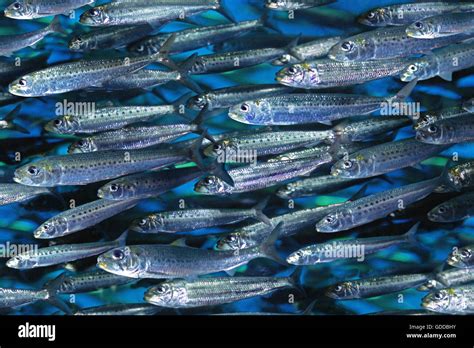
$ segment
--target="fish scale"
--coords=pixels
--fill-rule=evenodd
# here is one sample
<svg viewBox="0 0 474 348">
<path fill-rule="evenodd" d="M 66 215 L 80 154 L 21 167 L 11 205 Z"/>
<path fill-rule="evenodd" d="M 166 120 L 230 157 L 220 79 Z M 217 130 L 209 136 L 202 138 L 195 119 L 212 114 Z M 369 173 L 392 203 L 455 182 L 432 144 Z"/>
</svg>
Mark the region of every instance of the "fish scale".
<svg viewBox="0 0 474 348">
<path fill-rule="evenodd" d="M 416 139 L 422 142 L 433 144 L 452 144 L 471 141 L 474 139 L 474 119 L 471 114 L 467 114 L 438 121 L 429 126 L 426 126 L 417 130 Z"/>
<path fill-rule="evenodd" d="M 50 194 L 52 193 L 49 190 L 44 188 L 26 187 L 25 186 L 13 183 L 0 183 L 0 205 L 10 204 L 10 203 L 26 201 L 35 197 L 39 195 Z"/>
<path fill-rule="evenodd" d="M 58 293 L 69 294 L 94 291 L 100 289 L 118 285 L 121 285 L 129 283 L 134 280 L 129 278 L 113 274 L 100 270 L 94 270 L 92 271 L 69 275 L 62 277 L 63 273 L 59 277 L 48 282 L 48 285 L 53 284 L 56 282 L 60 281 L 60 285 L 57 285 Z"/>
<path fill-rule="evenodd" d="M 421 20 L 407 27 L 406 31 L 408 36 L 415 38 L 430 40 L 438 38 L 450 37 L 451 36 L 466 32 L 472 32 L 474 25 L 474 12 L 469 12 L 465 13 L 463 12 L 459 13 L 450 13 L 436 16 Z M 417 27 L 421 24 L 422 28 Z"/>
<path fill-rule="evenodd" d="M 443 284 L 444 287 L 449 287 L 456 286 L 468 283 L 474 281 L 474 270 L 471 268 L 461 269 L 453 268 L 448 270 L 436 274 L 436 279 Z"/>
<path fill-rule="evenodd" d="M 266 0 L 266 7 L 274 10 L 285 11 L 297 10 L 306 9 L 313 7 L 326 5 L 335 2 L 335 0 Z"/>
<path fill-rule="evenodd" d="M 339 36 L 335 36 L 333 37 L 328 37 L 322 38 L 305 43 L 297 46 L 290 50 L 290 54 L 283 55 L 271 63 L 274 65 L 283 65 L 312 60 L 325 57 L 331 48 L 343 38 Z"/>
<path fill-rule="evenodd" d="M 470 113 L 460 106 L 456 106 L 454 107 L 447 108 L 435 111 L 430 111 L 423 114 L 416 120 L 416 124 L 414 125 L 414 129 L 417 130 L 421 128 L 425 127 L 438 121 L 450 118 L 469 114 Z"/>
<path fill-rule="evenodd" d="M 467 285 L 444 289 L 431 293 L 422 299 L 422 306 L 431 311 L 447 314 L 474 314 L 474 285 L 470 285 Z M 441 298 L 437 298 L 438 295 Z"/>
<path fill-rule="evenodd" d="M 58 0 L 54 1 L 48 0 L 17 0 L 16 2 L 5 9 L 5 16 L 8 17 L 18 19 L 29 19 L 45 17 L 53 15 L 66 14 L 76 9 L 94 2 L 94 0 Z M 23 7 L 19 10 L 15 9 L 14 4 L 16 3 L 21 3 Z M 31 12 L 27 11 L 31 9 Z"/>
<path fill-rule="evenodd" d="M 48 290 L 34 290 L 20 289 L 4 288 L 0 288 L 0 308 L 6 308 L 19 306 L 27 304 L 41 300 L 46 300 L 50 297 Z"/>
<path fill-rule="evenodd" d="M 428 213 L 428 217 L 430 221 L 439 222 L 452 222 L 461 221 L 474 216 L 474 193 L 468 192 L 447 201 L 439 205 L 434 208 Z"/>
</svg>

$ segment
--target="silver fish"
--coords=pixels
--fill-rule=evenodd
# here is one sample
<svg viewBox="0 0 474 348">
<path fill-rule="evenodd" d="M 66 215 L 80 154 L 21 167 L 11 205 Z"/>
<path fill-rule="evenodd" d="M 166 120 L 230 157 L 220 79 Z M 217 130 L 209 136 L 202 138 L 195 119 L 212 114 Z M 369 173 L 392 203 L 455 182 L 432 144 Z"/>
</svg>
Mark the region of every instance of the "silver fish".
<svg viewBox="0 0 474 348">
<path fill-rule="evenodd" d="M 409 274 L 405 275 L 398 275 L 363 279 L 338 283 L 328 288 L 326 292 L 326 296 L 339 300 L 343 300 L 365 298 L 369 298 L 384 295 L 390 293 L 397 292 L 418 286 L 426 282 L 432 276 L 428 274 Z"/>
<path fill-rule="evenodd" d="M 25 252 L 11 258 L 6 263 L 7 267 L 18 269 L 31 269 L 40 267 L 44 267 L 61 264 L 94 256 L 124 245 L 127 232 L 125 232 L 116 241 L 72 244 L 57 245 L 38 249 Z"/>
<path fill-rule="evenodd" d="M 195 185 L 194 190 L 199 193 L 209 195 L 229 195 L 234 193 L 249 192 L 270 187 L 287 180 L 294 178 L 298 176 L 305 175 L 312 172 L 322 165 L 331 161 L 333 156 L 326 154 L 320 157 L 297 160 L 292 160 L 276 162 L 264 162 L 235 168 L 228 170 L 228 174 L 232 179 L 234 184 L 233 186 L 213 174 L 202 179 Z"/>
<path fill-rule="evenodd" d="M 257 296 L 261 296 L 283 288 L 294 287 L 294 280 L 290 277 L 213 277 L 187 281 L 185 280 L 169 280 L 150 288 L 145 292 L 144 299 L 148 302 L 158 306 L 172 308 L 189 308 L 218 305 L 237 301 Z"/>
<path fill-rule="evenodd" d="M 51 156 L 18 168 L 15 172 L 14 181 L 29 186 L 51 187 L 65 185 L 84 185 L 95 182 L 116 178 L 124 175 L 136 173 L 148 170 L 160 168 L 187 160 L 190 156 L 188 149 L 170 146 L 158 149 L 114 150 L 67 155 Z M 195 147 L 190 151 L 197 151 Z"/>
<path fill-rule="evenodd" d="M 409 138 L 401 140 L 378 145 L 371 148 L 364 149 L 354 153 L 339 161 L 334 164 L 331 169 L 331 174 L 337 176 L 348 178 L 363 178 L 376 176 L 394 171 L 403 168 L 415 165 L 447 149 L 447 146 L 434 145 L 421 143 L 414 138 Z"/>
<path fill-rule="evenodd" d="M 467 285 L 444 289 L 433 292 L 424 297 L 422 301 L 422 306 L 427 309 L 434 312 L 446 314 L 474 314 L 474 285 Z"/>
<path fill-rule="evenodd" d="M 455 166 L 449 169 L 447 175 L 447 180 L 446 185 L 444 185 L 436 192 L 441 192 L 460 191 L 463 189 L 470 188 L 474 186 L 474 161 L 470 161 Z"/>
<path fill-rule="evenodd" d="M 437 1 L 439 2 L 424 2 L 392 5 L 373 9 L 361 15 L 358 19 L 359 23 L 370 26 L 380 26 L 397 25 L 395 26 L 409 25 L 419 20 L 427 18 L 452 12 L 458 12 L 465 11 L 467 12 L 474 11 L 474 3 L 450 2 Z"/>
<path fill-rule="evenodd" d="M 416 133 L 416 139 L 419 141 L 430 144 L 453 144 L 470 141 L 474 140 L 474 117 L 470 114 L 463 115 L 438 121 L 430 125 L 418 129 Z"/>
<path fill-rule="evenodd" d="M 461 221 L 469 218 L 474 216 L 474 193 L 465 193 L 457 197 L 440 204 L 431 210 L 428 214 L 428 220 L 435 222 L 452 222 Z"/>
<path fill-rule="evenodd" d="M 17 131 L 22 133 L 29 134 L 30 132 L 16 122 L 17 119 L 21 109 L 21 104 L 19 104 L 11 111 L 6 114 L 4 118 L 0 120 L 0 130 L 4 130 Z M 7 104 L 8 104 L 8 100 L 11 100 L 10 96 L 5 95 L 5 99 L 3 100 L 7 100 Z"/>
<path fill-rule="evenodd" d="M 62 32 L 58 17 L 56 17 L 48 26 L 42 29 L 28 33 L 12 35 L 6 35 L 0 36 L 0 55 L 8 56 L 12 53 L 20 50 L 26 47 L 34 45 L 48 35 L 54 33 Z"/>
<path fill-rule="evenodd" d="M 98 189 L 98 197 L 110 200 L 124 200 L 145 198 L 158 196 L 174 188 L 182 185 L 203 175 L 203 171 L 196 167 L 187 168 L 153 171 L 122 177 L 106 184 Z"/>
<path fill-rule="evenodd" d="M 74 233 L 95 225 L 109 218 L 133 207 L 139 202 L 137 201 L 112 201 L 100 199 L 65 211 L 51 218 L 39 226 L 33 233 L 35 238 L 44 239 L 48 239 L 60 237 Z"/>
<path fill-rule="evenodd" d="M 401 72 L 401 80 L 406 82 L 417 78 L 420 80 L 426 80 L 438 76 L 447 81 L 452 81 L 452 73 L 458 71 L 466 69 L 474 66 L 474 44 L 458 44 L 445 47 L 435 51 L 433 53 L 420 58 L 415 59 L 406 69 Z"/>
<path fill-rule="evenodd" d="M 171 233 L 184 231 L 188 231 L 217 226 L 232 224 L 249 219 L 254 219 L 259 220 L 271 226 L 271 222 L 262 211 L 266 206 L 267 200 L 264 200 L 252 208 L 248 209 L 185 209 L 155 213 L 134 221 L 130 227 L 130 230 L 142 233 L 156 233 L 160 232 Z"/>
<path fill-rule="evenodd" d="M 247 124 L 258 125 L 289 125 L 313 123 L 326 123 L 343 118 L 359 115 L 366 115 L 382 109 L 386 105 L 392 105 L 400 102 L 407 98 L 416 85 L 416 79 L 402 88 L 398 94 L 392 97 L 380 97 L 346 94 L 290 94 L 273 97 L 262 98 L 254 101 L 247 101 L 239 105 L 236 105 L 229 110 L 229 117 L 236 121 Z"/>
<path fill-rule="evenodd" d="M 474 245 L 469 245 L 458 249 L 454 249 L 452 253 L 449 256 L 447 260 L 447 264 L 454 267 L 459 268 L 469 268 L 474 266 Z"/>
<path fill-rule="evenodd" d="M 39 0 L 16 0 L 12 4 L 7 7 L 4 12 L 5 16 L 14 19 L 32 19 L 46 17 L 54 15 L 67 14 L 79 8 L 93 3 L 96 0 L 63 0 L 59 1 Z"/>
<path fill-rule="evenodd" d="M 266 0 L 266 7 L 273 10 L 284 11 L 298 10 L 303 9 L 307 9 L 312 7 L 321 6 L 329 4 L 336 2 L 336 0 Z"/>
<path fill-rule="evenodd" d="M 343 38 L 339 36 L 334 36 L 332 37 L 326 37 L 317 39 L 297 46 L 290 50 L 289 54 L 285 54 L 278 58 L 271 63 L 274 65 L 281 65 L 294 64 L 299 62 L 303 62 L 325 57 L 328 53 L 330 49 Z"/>
<path fill-rule="evenodd" d="M 125 304 L 119 303 L 121 304 L 115 304 L 100 306 L 84 308 L 75 312 L 74 315 L 83 316 L 123 316 L 146 315 L 154 315 L 163 310 L 161 308 L 152 304 L 144 303 L 135 303 Z"/>
<path fill-rule="evenodd" d="M 366 256 L 397 245 L 416 242 L 415 236 L 419 223 L 411 228 L 406 234 L 397 236 L 390 236 L 350 239 L 336 240 L 312 245 L 304 247 L 294 252 L 287 257 L 287 263 L 295 265 L 314 265 L 320 263 L 325 263 L 343 259 L 352 259 L 356 258 L 359 261 L 363 261 Z"/>
<path fill-rule="evenodd" d="M 462 106 L 465 111 L 472 113 L 474 112 L 474 98 L 472 98 L 463 103 L 463 106 Z"/>
<path fill-rule="evenodd" d="M 431 39 L 447 37 L 460 34 L 460 33 L 471 32 L 474 30 L 474 13 L 470 12 L 465 13 L 451 13 L 435 16 L 417 21 L 407 27 L 406 32 L 409 37 L 419 39 Z"/>
<path fill-rule="evenodd" d="M 443 181 L 443 176 L 436 178 L 387 190 L 353 201 L 344 204 L 334 212 L 321 219 L 316 226 L 317 232 L 331 233 L 348 230 L 355 227 L 360 226 L 385 217 L 393 212 L 409 205 L 426 197 L 431 194 L 436 187 Z"/>
<path fill-rule="evenodd" d="M 339 61 L 362 61 L 376 59 L 383 59 L 401 57 L 408 57 L 414 54 L 428 52 L 434 49 L 465 40 L 473 36 L 468 33 L 464 33 L 447 37 L 442 37 L 431 40 L 421 40 L 410 37 L 406 34 L 407 26 L 402 27 L 393 27 L 381 28 L 352 36 L 344 39 L 332 48 L 328 54 L 329 58 Z"/>
<path fill-rule="evenodd" d="M 418 290 L 423 291 L 431 291 L 435 289 L 439 290 L 450 287 L 454 287 L 470 283 L 474 281 L 474 268 L 452 268 L 447 270 L 436 273 L 435 277 L 419 287 Z"/>
<path fill-rule="evenodd" d="M 0 183 L 0 205 L 5 205 L 18 202 L 24 202 L 32 199 L 41 195 L 52 195 L 52 192 L 48 188 L 29 187 L 22 185 L 14 183 Z"/>
<path fill-rule="evenodd" d="M 391 76 L 397 75 L 407 66 L 411 63 L 411 59 L 407 58 L 396 58 L 380 60 L 360 61 L 346 61 L 342 62 L 333 60 L 328 58 L 325 58 L 292 65 L 282 69 L 277 74 L 276 80 L 281 84 L 297 88 L 312 89 L 319 89 L 354 85 Z"/>
<path fill-rule="evenodd" d="M 237 253 L 233 251 L 219 251 L 169 245 L 138 245 L 116 248 L 99 256 L 97 262 L 98 267 L 108 272 L 133 278 L 156 278 L 160 279 L 181 278 L 214 273 L 222 271 L 229 271 L 250 261 L 257 258 L 268 258 L 282 263 L 273 245 L 280 235 L 281 225 L 280 223 L 267 239 L 261 245 L 241 250 Z"/>
<path fill-rule="evenodd" d="M 439 110 L 434 111 L 430 111 L 422 114 L 419 118 L 414 120 L 416 122 L 413 129 L 417 130 L 423 128 L 436 122 L 441 120 L 450 118 L 469 114 L 470 113 L 463 108 L 463 107 L 458 106 L 451 107 Z"/>
</svg>

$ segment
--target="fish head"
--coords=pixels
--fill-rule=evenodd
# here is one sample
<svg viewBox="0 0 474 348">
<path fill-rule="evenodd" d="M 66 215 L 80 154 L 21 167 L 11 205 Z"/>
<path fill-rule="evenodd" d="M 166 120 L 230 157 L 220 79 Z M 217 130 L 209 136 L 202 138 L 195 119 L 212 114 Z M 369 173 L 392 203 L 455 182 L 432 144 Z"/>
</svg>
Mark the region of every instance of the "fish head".
<svg viewBox="0 0 474 348">
<path fill-rule="evenodd" d="M 419 117 L 415 125 L 414 124 L 414 129 L 417 130 L 425 127 L 432 124 L 438 120 L 439 118 L 438 116 L 434 114 L 427 113 Z"/>
<path fill-rule="evenodd" d="M 461 166 L 455 166 L 448 171 L 447 178 L 448 181 L 450 186 L 456 190 L 459 191 L 464 187 L 472 186 L 471 185 L 471 176 L 466 173 L 465 169 Z"/>
<path fill-rule="evenodd" d="M 435 67 L 432 63 L 429 58 L 423 58 L 419 59 L 415 62 L 406 67 L 400 74 L 400 79 L 404 82 L 409 82 L 414 80 L 417 78 L 420 80 L 425 80 L 430 78 L 436 75 Z"/>
<path fill-rule="evenodd" d="M 131 230 L 136 232 L 143 233 L 150 233 L 150 231 L 159 231 L 163 230 L 164 222 L 164 216 L 161 214 L 154 214 L 143 218 L 133 221 L 130 227 Z"/>
<path fill-rule="evenodd" d="M 358 17 L 358 22 L 364 25 L 371 26 L 385 26 L 388 21 L 389 23 L 392 18 L 392 14 L 391 11 L 387 8 L 378 8 L 367 12 Z"/>
<path fill-rule="evenodd" d="M 469 246 L 458 249 L 455 249 L 449 256 L 447 260 L 447 263 L 451 266 L 459 268 L 467 268 L 474 263 L 473 261 L 474 257 L 473 249 Z"/>
<path fill-rule="evenodd" d="M 31 1 L 19 0 L 20 1 L 16 1 L 7 7 L 4 11 L 4 15 L 7 17 L 15 19 L 31 19 L 35 18 L 35 14 L 34 5 Z"/>
<path fill-rule="evenodd" d="M 286 259 L 287 263 L 294 265 L 307 265 L 311 256 L 311 252 L 310 250 L 306 248 L 302 248 L 302 249 L 296 251 L 289 255 Z"/>
<path fill-rule="evenodd" d="M 217 250 L 236 250 L 245 249 L 249 247 L 249 244 L 248 244 L 246 239 L 242 233 L 236 232 L 232 232 L 223 237 L 219 238 L 215 246 L 216 251 Z"/>
<path fill-rule="evenodd" d="M 288 0 L 267 0 L 265 6 L 267 8 L 271 9 L 275 9 L 286 8 L 288 5 Z"/>
<path fill-rule="evenodd" d="M 15 170 L 14 176 L 13 180 L 18 183 L 29 186 L 48 187 L 55 186 L 60 176 L 60 168 L 55 165 L 52 161 L 46 160 L 22 166 Z"/>
<path fill-rule="evenodd" d="M 448 137 L 448 133 L 449 129 L 446 125 L 438 123 L 439 124 L 432 124 L 423 128 L 418 129 L 416 132 L 416 139 L 421 142 L 435 144 L 442 144 Z"/>
<path fill-rule="evenodd" d="M 347 226 L 345 219 L 346 220 L 341 212 L 336 212 L 329 214 L 326 216 L 316 224 L 316 228 L 318 232 L 329 233 L 343 229 Z"/>
<path fill-rule="evenodd" d="M 145 301 L 158 306 L 167 307 L 180 307 L 187 302 L 187 297 L 186 282 L 182 280 L 175 280 L 171 281 L 167 281 L 157 285 L 150 288 L 145 292 L 144 299 Z"/>
<path fill-rule="evenodd" d="M 136 195 L 137 191 L 137 185 L 135 181 L 129 180 L 126 176 L 125 178 L 116 180 L 108 183 L 98 189 L 98 193 L 97 194 L 99 198 L 107 199 L 112 200 L 120 200 L 125 199 L 132 198 Z"/>
<path fill-rule="evenodd" d="M 406 33 L 409 37 L 421 39 L 432 39 L 438 37 L 437 32 L 436 25 L 429 18 L 424 20 L 420 20 L 408 26 L 406 30 Z"/>
<path fill-rule="evenodd" d="M 279 71 L 277 74 L 276 80 L 281 84 L 289 86 L 306 88 L 313 87 L 321 82 L 318 70 L 310 65 L 306 63 L 300 64 L 295 64 L 289 67 L 287 67 Z"/>
<path fill-rule="evenodd" d="M 69 146 L 68 151 L 69 154 L 80 153 L 88 153 L 98 151 L 98 149 L 94 141 L 94 139 L 89 137 L 90 138 L 84 138 L 74 143 Z"/>
<path fill-rule="evenodd" d="M 194 190 L 199 193 L 209 195 L 224 195 L 228 194 L 232 191 L 232 187 L 228 184 L 216 176 L 211 175 L 202 179 L 195 185 Z"/>
<path fill-rule="evenodd" d="M 290 183 L 283 186 L 278 189 L 276 193 L 277 196 L 283 199 L 288 199 L 292 198 L 298 187 L 297 182 L 293 183 Z"/>
<path fill-rule="evenodd" d="M 435 312 L 446 313 L 453 311 L 456 311 L 456 309 L 462 300 L 460 296 L 457 295 L 454 289 L 450 288 L 446 289 L 442 289 L 431 293 L 426 296 L 422 299 L 422 306 L 428 310 Z"/>
<path fill-rule="evenodd" d="M 299 60 L 291 55 L 289 54 L 284 54 L 273 61 L 272 60 L 272 65 L 279 66 L 280 66 L 297 63 Z"/>
<path fill-rule="evenodd" d="M 450 222 L 454 220 L 456 215 L 456 210 L 454 204 L 448 201 L 441 204 L 432 209 L 427 215 L 429 220 L 435 222 Z"/>
<path fill-rule="evenodd" d="M 438 281 L 434 279 L 430 279 L 425 283 L 421 285 L 416 289 L 419 291 L 432 291 L 432 290 L 444 288 L 444 286 Z"/>
<path fill-rule="evenodd" d="M 136 246 L 127 246 L 125 247 L 119 247 L 111 250 L 99 256 L 97 260 L 97 266 L 101 269 L 110 273 L 135 278 L 139 277 L 141 271 L 146 269 L 145 266 L 145 260 L 142 261 L 140 248 Z"/>
<path fill-rule="evenodd" d="M 128 49 L 131 52 L 141 55 L 145 54 L 150 55 L 156 53 L 158 53 L 165 42 L 166 40 L 161 41 L 160 39 L 159 43 L 155 43 L 155 38 L 152 40 L 147 39 L 131 44 Z"/>
<path fill-rule="evenodd" d="M 237 146 L 232 140 L 228 139 L 224 139 L 213 144 L 211 144 L 204 149 L 204 154 L 209 157 L 214 158 L 218 158 L 225 155 L 228 151 L 238 151 Z"/>
<path fill-rule="evenodd" d="M 187 103 L 187 107 L 192 109 L 195 110 L 202 110 L 207 106 L 208 106 L 210 102 L 210 97 L 206 94 L 202 94 L 193 97 L 189 99 Z"/>
<path fill-rule="evenodd" d="M 351 178 L 362 177 L 370 175 L 370 170 L 373 166 L 373 158 L 364 156 L 361 154 L 351 158 L 342 159 L 338 161 L 332 166 L 331 171 L 331 175 L 347 178 Z"/>
<path fill-rule="evenodd" d="M 110 23 L 111 19 L 107 12 L 107 10 L 105 6 L 97 6 L 83 13 L 80 17 L 80 23 L 91 26 L 98 26 L 105 25 L 109 23 Z"/>
<path fill-rule="evenodd" d="M 474 98 L 472 98 L 465 102 L 464 102 L 462 106 L 464 110 L 468 111 L 466 112 L 474 113 Z"/>
<path fill-rule="evenodd" d="M 22 97 L 39 97 L 49 95 L 49 88 L 47 83 L 45 83 L 33 73 L 33 74 L 23 76 L 14 81 L 10 83 L 8 89 L 11 94 Z"/>
<path fill-rule="evenodd" d="M 79 120 L 75 117 L 70 115 L 66 115 L 48 122 L 44 127 L 46 131 L 53 133 L 62 134 L 72 134 L 76 132 L 79 127 Z"/>
<path fill-rule="evenodd" d="M 35 267 L 38 263 L 38 258 L 34 256 L 31 256 L 27 254 L 19 254 L 7 260 L 6 265 L 7 267 L 17 269 L 30 269 Z"/>
<path fill-rule="evenodd" d="M 79 35 L 78 36 L 74 36 L 69 42 L 68 46 L 70 50 L 77 51 L 84 51 L 92 48 L 90 46 L 91 41 L 85 39 Z"/>
<path fill-rule="evenodd" d="M 262 125 L 269 124 L 272 120 L 272 109 L 271 105 L 268 101 L 260 99 L 260 100 L 251 101 L 247 101 L 241 104 L 231 107 L 229 111 L 229 117 L 239 122 L 247 124 Z"/>
<path fill-rule="evenodd" d="M 340 42 L 334 46 L 329 50 L 328 57 L 331 59 L 343 62 L 351 61 L 368 59 L 373 58 L 368 55 L 369 51 L 368 49 L 369 41 L 364 38 L 358 38 L 354 39 L 347 39 Z"/>
<path fill-rule="evenodd" d="M 329 287 L 326 291 L 325 294 L 329 297 L 335 299 L 350 299 L 357 298 L 359 294 L 359 290 L 358 288 L 354 283 L 350 282 L 342 282 Z"/>
<path fill-rule="evenodd" d="M 35 238 L 40 239 L 49 239 L 59 237 L 63 235 L 68 229 L 67 219 L 63 218 L 54 218 L 47 221 L 41 225 L 35 230 L 33 234 Z"/>
</svg>

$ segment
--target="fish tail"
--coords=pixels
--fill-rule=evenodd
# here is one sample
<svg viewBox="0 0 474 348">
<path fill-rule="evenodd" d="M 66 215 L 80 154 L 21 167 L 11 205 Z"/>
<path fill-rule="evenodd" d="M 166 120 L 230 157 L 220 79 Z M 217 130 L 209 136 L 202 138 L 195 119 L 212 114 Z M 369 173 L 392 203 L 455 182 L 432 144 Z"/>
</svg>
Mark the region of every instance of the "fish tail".
<svg viewBox="0 0 474 348">
<path fill-rule="evenodd" d="M 268 9 L 267 11 L 264 11 L 264 12 L 258 21 L 260 25 L 270 29 L 279 33 L 281 32 L 276 25 L 272 24 L 269 20 L 270 18 Z"/>
<path fill-rule="evenodd" d="M 225 164 L 223 163 L 219 163 L 216 159 L 213 163 L 206 167 L 203 167 L 202 170 L 219 178 L 231 186 L 234 187 L 235 185 L 234 181 L 225 168 Z"/>
<path fill-rule="evenodd" d="M 417 238 L 416 239 L 416 234 L 421 223 L 422 222 L 419 222 L 412 226 L 408 232 L 404 234 L 404 237 L 407 242 L 411 244 L 418 244 L 419 242 Z"/>
<path fill-rule="evenodd" d="M 173 33 L 164 43 L 161 47 L 159 51 L 151 55 L 151 60 L 155 61 L 168 67 L 172 68 L 176 67 L 176 64 L 170 59 L 169 54 L 171 51 L 172 46 L 176 40 L 177 34 Z"/>
<path fill-rule="evenodd" d="M 116 241 L 120 247 L 124 246 L 126 245 L 126 241 L 128 234 L 128 230 L 127 228 L 116 240 Z"/>
<path fill-rule="evenodd" d="M 55 16 L 50 24 L 49 23 L 48 30 L 51 32 L 67 35 L 67 33 L 62 27 L 60 22 L 60 18 L 59 16 Z"/>
<path fill-rule="evenodd" d="M 305 310 L 300 314 L 302 315 L 311 315 L 312 312 L 318 300 L 313 300 L 313 301 L 309 303 Z"/>
<path fill-rule="evenodd" d="M 278 240 L 282 233 L 282 227 L 284 223 L 280 222 L 273 230 L 269 236 L 265 239 L 259 247 L 259 249 L 264 256 L 265 257 L 283 265 L 287 265 L 286 261 L 280 257 L 276 249 L 275 244 L 277 240 Z"/>
<path fill-rule="evenodd" d="M 52 188 L 48 188 L 48 194 L 52 196 L 58 200 L 60 202 L 63 207 L 67 209 L 67 205 L 63 197 L 57 192 L 53 189 Z"/>
<path fill-rule="evenodd" d="M 60 287 L 67 275 L 66 271 L 51 281 L 47 282 L 45 289 L 48 293 L 48 297 L 45 301 L 56 307 L 62 311 L 67 314 L 72 314 L 72 310 L 63 300 L 58 297 Z"/>
<path fill-rule="evenodd" d="M 272 226 L 272 224 L 270 220 L 263 212 L 263 210 L 267 205 L 270 199 L 270 196 L 267 196 L 267 197 L 255 205 L 253 208 L 255 212 L 255 218 L 260 221 L 270 226 Z"/>
<path fill-rule="evenodd" d="M 408 98 L 416 86 L 418 82 L 418 78 L 417 78 L 405 85 L 394 97 L 390 98 L 390 101 L 396 102 L 400 102 L 403 101 Z"/>
<path fill-rule="evenodd" d="M 189 75 L 189 73 L 192 69 L 196 62 L 199 58 L 197 53 L 195 53 L 178 66 L 176 66 L 176 70 L 178 71 L 180 75 L 179 82 L 191 90 L 199 94 L 203 94 L 203 90 Z"/>
<path fill-rule="evenodd" d="M 15 122 L 16 119 L 20 112 L 21 108 L 21 104 L 18 104 L 15 108 L 6 115 L 4 119 L 7 123 L 8 124 L 7 129 L 20 132 L 26 134 L 30 134 L 29 130 L 28 130 Z"/>
<path fill-rule="evenodd" d="M 213 143 L 215 143 L 216 142 L 214 138 L 211 134 L 209 134 L 208 130 L 204 125 L 204 121 L 208 113 L 208 106 L 206 105 L 199 113 L 192 123 L 193 124 L 197 127 L 197 133 L 207 139 Z"/>
<path fill-rule="evenodd" d="M 301 284 L 303 283 L 300 281 L 303 269 L 303 267 L 301 266 L 297 266 L 288 278 L 290 285 L 294 288 L 299 292 L 300 292 L 302 296 L 306 297 L 306 293 L 304 289 Z"/>
<path fill-rule="evenodd" d="M 218 8 L 214 10 L 216 11 L 231 22 L 237 24 L 238 24 L 238 21 L 234 18 L 231 15 L 229 11 L 225 8 L 223 4 L 223 0 L 217 0 L 218 6 Z"/>
</svg>

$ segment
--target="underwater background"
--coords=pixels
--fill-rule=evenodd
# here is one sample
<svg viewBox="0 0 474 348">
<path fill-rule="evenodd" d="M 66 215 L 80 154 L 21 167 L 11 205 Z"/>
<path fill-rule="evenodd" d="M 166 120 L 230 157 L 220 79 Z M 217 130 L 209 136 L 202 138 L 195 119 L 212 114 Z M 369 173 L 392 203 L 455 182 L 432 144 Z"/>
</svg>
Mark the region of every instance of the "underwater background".
<svg viewBox="0 0 474 348">
<path fill-rule="evenodd" d="M 421 244 L 396 246 L 367 257 L 365 261 L 345 260 L 304 267 L 300 280 L 305 290 L 305 295 L 286 290 L 225 305 L 181 311 L 187 313 L 209 314 L 237 312 L 297 313 L 302 311 L 317 298 L 312 314 L 364 314 L 383 311 L 399 311 L 409 309 L 421 309 L 420 303 L 426 293 L 413 289 L 364 300 L 336 301 L 321 295 L 325 287 L 340 281 L 370 276 L 432 271 L 444 262 L 454 247 L 474 243 L 473 218 L 457 223 L 442 224 L 430 222 L 425 214 L 438 204 L 455 195 L 433 194 L 398 214 L 336 235 L 318 233 L 312 228 L 300 231 L 297 235 L 279 240 L 278 249 L 285 256 L 300 246 L 345 237 L 385 236 L 404 233 L 417 221 L 422 221 L 418 236 Z M 31 132 L 27 135 L 7 130 L 0 131 L 0 182 L 11 182 L 14 168 L 45 155 L 65 154 L 74 137 L 50 135 L 43 131 L 44 124 L 55 118 L 55 104 L 65 99 L 69 101 L 92 101 L 105 104 L 111 101 L 116 105 L 152 105 L 174 101 L 190 91 L 175 82 L 149 91 L 103 92 L 90 93 L 79 91 L 53 97 L 19 100 L 23 106 L 16 122 Z M 187 207 L 249 207 L 269 196 L 270 201 L 264 213 L 271 217 L 299 209 L 343 202 L 360 189 L 362 183 L 334 193 L 294 199 L 294 207 L 289 207 L 289 202 L 274 195 L 278 186 L 254 192 L 223 197 L 202 196 L 193 191 L 195 180 L 154 198 L 143 200 L 134 208 L 111 218 L 94 227 L 53 241 L 60 244 L 114 239 L 125 230 L 133 220 L 148 213 L 168 209 L 178 209 L 180 200 L 185 200 Z M 347 36 L 371 29 L 356 23 L 356 17 L 369 9 L 396 3 L 401 1 L 340 0 L 336 3 L 297 12 L 296 20 L 289 20 L 286 12 L 273 12 L 270 20 L 285 35 L 267 30 L 272 40 L 266 40 L 268 46 L 281 47 L 300 34 L 302 41 L 336 35 Z M 32 233 L 43 222 L 62 211 L 65 207 L 54 197 L 42 196 L 27 203 L 17 203 L 0 207 L 0 243 L 52 245 L 46 240 L 35 240 Z M 408 100 L 420 102 L 424 110 L 434 110 L 456 105 L 472 96 L 474 81 L 473 68 L 455 73 L 453 83 L 436 78 L 420 82 Z M 62 15 L 60 20 L 68 36 L 50 35 L 32 48 L 26 48 L 3 60 L 44 56 L 49 64 L 85 57 L 121 55 L 118 51 L 83 53 L 70 52 L 66 44 L 73 35 L 90 29 L 77 22 L 85 7 L 76 11 L 75 20 Z M 386 174 L 392 183 L 376 178 L 368 179 L 367 195 L 433 177 L 441 172 L 451 154 L 457 152 L 462 160 L 474 159 L 473 144 L 460 144 L 452 147 L 445 153 L 423 162 L 422 169 L 407 168 Z M 66 269 L 78 271 L 89 269 L 96 264 L 94 256 L 71 264 L 21 271 L 5 267 L 6 259 L 0 260 L 0 287 L 23 288 L 41 288 L 46 281 L 57 276 Z M 83 308 L 116 303 L 143 303 L 143 292 L 157 280 L 141 280 L 134 283 L 82 294 L 61 296 L 74 307 Z M 275 83 L 275 75 L 282 67 L 263 64 L 226 73 L 193 76 L 205 90 L 247 84 Z M 224 227 L 172 234 L 142 235 L 130 231 L 126 244 L 155 243 L 169 243 L 185 235 L 189 246 L 212 248 L 219 235 L 252 222 L 246 221 Z M 324 90 L 376 96 L 390 96 L 400 90 L 404 84 L 395 78 L 389 77 L 355 86 Z M 228 0 L 223 3 L 237 21 L 258 19 L 264 10 L 260 0 Z M 287 275 L 293 270 L 259 258 L 238 269 L 237 275 Z M 95 200 L 97 190 L 103 182 L 80 187 L 61 187 L 56 189 L 68 203 L 73 198 L 77 206 Z M 49 22 L 50 18 L 27 21 L 0 17 L 0 36 L 39 29 Z M 235 122 L 224 113 L 206 121 L 210 134 L 236 130 L 248 130 L 254 127 Z M 45 303 L 38 302 L 10 312 L 14 314 L 54 314 L 57 309 Z M 192 18 L 202 26 L 228 22 L 219 13 L 210 11 Z M 171 56 L 179 62 L 193 53 L 205 54 L 214 52 L 212 47 Z M 172 32 L 192 25 L 173 22 L 162 28 L 162 32 Z M 262 34 L 259 30 L 224 43 L 230 45 Z M 405 127 L 397 133 L 396 140 L 414 136 L 411 127 Z M 176 119 L 172 116 L 159 120 L 160 124 L 171 123 Z M 296 293 L 295 304 L 288 303 L 288 293 Z M 15 105 L 1 107 L 1 114 L 6 115 Z M 10 80 L 2 78 L 2 86 L 5 90 Z M 0 8 L 5 8 L 10 2 L 0 0 Z M 14 158 L 19 152 L 21 157 L 20 163 Z M 176 313 L 164 309 L 163 313 Z M 196 137 L 192 135 L 179 140 Z"/>
</svg>

